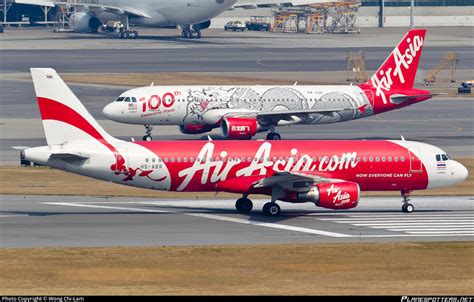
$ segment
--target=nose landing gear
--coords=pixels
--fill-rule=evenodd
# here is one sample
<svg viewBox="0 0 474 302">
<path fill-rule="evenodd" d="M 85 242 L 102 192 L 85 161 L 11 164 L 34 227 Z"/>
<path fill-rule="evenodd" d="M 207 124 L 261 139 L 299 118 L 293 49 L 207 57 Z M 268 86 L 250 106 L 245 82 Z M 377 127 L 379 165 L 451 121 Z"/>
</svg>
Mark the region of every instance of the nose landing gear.
<svg viewBox="0 0 474 302">
<path fill-rule="evenodd" d="M 143 136 L 143 141 L 152 141 L 152 133 L 153 127 L 147 124 L 148 125 L 144 125 L 144 126 L 146 129 L 146 134 L 147 135 Z"/>
<path fill-rule="evenodd" d="M 407 213 L 412 213 L 414 210 L 414 206 L 410 203 L 410 191 L 401 191 L 401 194 L 403 199 L 402 212 Z"/>
</svg>

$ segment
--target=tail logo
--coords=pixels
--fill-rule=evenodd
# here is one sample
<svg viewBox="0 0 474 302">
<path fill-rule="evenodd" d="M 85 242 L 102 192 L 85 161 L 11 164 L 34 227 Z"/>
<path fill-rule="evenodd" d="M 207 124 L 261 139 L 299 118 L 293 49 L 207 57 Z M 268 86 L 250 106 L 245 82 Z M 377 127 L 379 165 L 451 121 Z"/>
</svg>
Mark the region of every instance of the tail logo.
<svg viewBox="0 0 474 302">
<path fill-rule="evenodd" d="M 410 37 L 406 41 L 408 44 L 403 55 L 399 48 L 400 45 L 394 49 L 394 50 L 389 58 L 389 61 L 393 55 L 395 66 L 395 68 L 390 67 L 385 70 L 379 70 L 380 79 L 376 73 L 372 76 L 371 81 L 372 86 L 376 89 L 376 96 L 381 97 L 384 104 L 387 104 L 387 100 L 384 91 L 389 91 L 394 83 L 392 79 L 392 72 L 394 77 L 398 77 L 398 81 L 402 84 L 405 84 L 404 70 L 408 70 L 414 59 L 422 47 L 424 42 L 423 37 L 417 35 L 413 37 L 413 41 Z"/>
</svg>

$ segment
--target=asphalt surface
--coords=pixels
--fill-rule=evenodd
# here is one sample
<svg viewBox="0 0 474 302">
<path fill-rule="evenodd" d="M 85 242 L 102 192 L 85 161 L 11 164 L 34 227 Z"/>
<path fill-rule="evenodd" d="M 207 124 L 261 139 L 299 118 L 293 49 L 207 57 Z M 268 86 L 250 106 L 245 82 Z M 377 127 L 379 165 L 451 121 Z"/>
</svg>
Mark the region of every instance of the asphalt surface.
<svg viewBox="0 0 474 302">
<path fill-rule="evenodd" d="M 53 247 L 128 246 L 214 245 L 229 244 L 292 243 L 301 242 L 315 243 L 326 242 L 399 242 L 472 240 L 474 235 L 474 197 L 413 197 L 416 212 L 409 214 L 402 213 L 400 208 L 401 198 L 383 197 L 362 198 L 357 209 L 339 212 L 315 207 L 311 204 L 295 204 L 280 203 L 283 215 L 274 219 L 262 215 L 261 208 L 265 200 L 254 200 L 254 209 L 250 216 L 236 213 L 233 200 L 167 200 L 136 198 L 117 198 L 34 196 L 4 196 L 0 196 L 0 247 Z"/>
<path fill-rule="evenodd" d="M 50 67 L 62 72 L 85 72 L 89 73 L 112 72 L 120 73 L 139 72 L 217 72 L 232 71 L 237 72 L 294 71 L 338 71 L 347 69 L 346 55 L 348 51 L 357 51 L 361 49 L 342 47 L 325 49 L 297 48 L 273 48 L 269 49 L 255 48 L 245 48 L 230 46 L 224 50 L 206 47 L 191 50 L 187 49 L 120 49 L 109 52 L 101 50 L 82 49 L 78 50 L 25 50 L 1 51 L 2 61 L 0 67 L 0 72 L 26 72 L 32 67 Z M 474 63 L 474 53 L 471 47 L 425 47 L 419 66 L 422 70 L 429 70 L 438 64 L 446 51 L 455 51 L 460 53 L 461 59 L 457 69 L 473 69 Z M 381 47 L 368 47 L 364 48 L 366 55 L 366 70 L 376 70 L 388 56 L 395 46 L 387 48 Z"/>
</svg>

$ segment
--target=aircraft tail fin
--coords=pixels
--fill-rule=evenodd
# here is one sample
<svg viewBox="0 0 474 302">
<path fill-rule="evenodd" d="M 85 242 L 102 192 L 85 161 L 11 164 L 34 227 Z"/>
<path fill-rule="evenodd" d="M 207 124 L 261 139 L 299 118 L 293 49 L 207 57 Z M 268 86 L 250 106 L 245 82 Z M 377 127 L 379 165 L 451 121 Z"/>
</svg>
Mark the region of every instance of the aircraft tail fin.
<svg viewBox="0 0 474 302">
<path fill-rule="evenodd" d="M 404 37 L 399 43 L 381 66 L 365 84 L 376 89 L 378 93 L 386 92 L 392 89 L 411 89 L 414 83 L 420 57 L 421 57 L 422 49 L 426 32 L 426 29 L 413 29 L 408 31 Z"/>
<path fill-rule="evenodd" d="M 97 122 L 56 72 L 54 69 L 46 68 L 32 68 L 31 71 L 46 138 L 48 145 L 60 145 L 68 142 L 77 141 L 86 141 L 92 139 L 101 141 L 113 139 Z"/>
</svg>

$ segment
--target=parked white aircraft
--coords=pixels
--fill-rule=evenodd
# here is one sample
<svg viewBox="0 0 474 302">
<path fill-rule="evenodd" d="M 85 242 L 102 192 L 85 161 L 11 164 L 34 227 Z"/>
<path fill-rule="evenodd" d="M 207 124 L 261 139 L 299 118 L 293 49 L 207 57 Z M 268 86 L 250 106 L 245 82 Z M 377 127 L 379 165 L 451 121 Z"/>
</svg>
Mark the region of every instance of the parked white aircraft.
<svg viewBox="0 0 474 302">
<path fill-rule="evenodd" d="M 269 0 L 249 0 L 245 1 L 231 0 L 137 0 L 133 1 L 125 0 L 103 0 L 98 3 L 70 3 L 51 0 L 15 0 L 16 3 L 52 7 L 58 6 L 64 8 L 74 7 L 77 11 L 70 16 L 70 23 L 74 32 L 96 32 L 101 25 L 112 20 L 120 20 L 124 27 L 119 36 L 121 38 L 138 38 L 138 32 L 129 30 L 129 23 L 141 26 L 160 27 L 182 27 L 182 38 L 201 38 L 201 30 L 206 29 L 210 26 L 212 18 L 229 9 L 237 8 L 250 9 L 256 8 L 260 5 L 276 5 L 280 2 L 290 3 L 294 5 L 300 5 L 312 3 L 335 2 L 339 0 L 291 0 L 287 1 Z"/>
<path fill-rule="evenodd" d="M 198 134 L 208 132 L 215 128 L 221 127 L 223 136 L 229 139 L 249 139 L 258 132 L 268 131 L 267 140 L 278 140 L 282 138 L 275 131 L 275 127 L 296 124 L 323 124 L 341 122 L 365 117 L 400 108 L 429 99 L 433 95 L 429 91 L 414 89 L 413 85 L 418 64 L 420 58 L 426 30 L 417 29 L 409 31 L 392 53 L 368 82 L 358 85 L 320 86 L 308 85 L 280 86 L 154 86 L 136 88 L 125 92 L 115 101 L 107 105 L 103 110 L 104 115 L 111 120 L 124 123 L 146 125 L 146 134 L 144 140 L 151 140 L 152 125 L 178 125 L 183 134 Z"/>
</svg>

